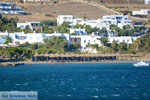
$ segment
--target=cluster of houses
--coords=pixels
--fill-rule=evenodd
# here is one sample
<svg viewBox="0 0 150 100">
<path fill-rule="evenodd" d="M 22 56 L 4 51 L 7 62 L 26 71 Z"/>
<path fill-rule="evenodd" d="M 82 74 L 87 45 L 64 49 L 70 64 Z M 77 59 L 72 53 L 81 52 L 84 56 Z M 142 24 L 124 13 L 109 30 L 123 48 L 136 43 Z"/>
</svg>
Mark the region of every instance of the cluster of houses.
<svg viewBox="0 0 150 100">
<path fill-rule="evenodd" d="M 49 38 L 47 39 L 49 39 L 53 36 L 60 36 L 67 40 L 68 44 L 74 44 L 79 43 L 81 46 L 81 51 L 86 51 L 87 48 L 85 47 L 89 44 L 99 44 L 97 45 L 101 46 L 101 44 L 100 40 L 102 37 L 94 35 L 95 34 L 89 35 L 74 35 L 62 33 L 56 33 L 56 32 L 52 34 L 38 33 L 30 33 L 26 34 L 23 32 L 17 32 L 13 33 L 3 32 L 4 33 L 0 33 L 0 45 L 1 47 L 5 46 L 6 38 L 6 37 L 10 37 L 12 41 L 13 42 L 8 45 L 11 46 L 18 46 L 19 44 L 23 44 L 27 42 L 31 44 L 37 43 L 39 44 L 43 43 L 43 39 Z"/>
<path fill-rule="evenodd" d="M 22 7 L 20 7 L 13 3 L 10 3 L 0 2 L 0 14 L 11 15 L 29 15 L 31 14 L 27 13 L 24 12 Z"/>
<path fill-rule="evenodd" d="M 29 33 L 27 34 L 23 32 L 17 32 L 13 33 L 3 32 L 0 33 L 0 46 L 3 47 L 5 46 L 6 38 L 6 37 L 10 37 L 12 41 L 13 42 L 8 45 L 11 46 L 18 46 L 19 44 L 23 44 L 27 42 L 31 44 L 37 43 L 39 44 L 43 43 L 43 39 L 47 38 L 50 39 L 51 39 L 52 36 L 61 36 L 65 39 L 67 40 L 68 44 L 74 44 L 79 43 L 81 46 L 81 50 L 82 52 L 87 51 L 93 53 L 97 53 L 96 49 L 92 49 L 87 46 L 90 44 L 97 44 L 99 47 L 102 46 L 101 39 L 105 37 L 96 35 L 98 34 L 92 33 L 89 36 L 87 33 L 85 29 L 77 28 L 73 28 L 73 27 L 68 30 L 70 30 L 69 34 L 67 33 L 61 33 L 55 32 L 52 34 L 40 33 L 36 33 L 34 30 L 38 27 L 41 27 L 40 22 L 26 22 L 24 23 L 17 23 L 17 27 L 23 29 L 27 26 L 29 26 L 30 29 L 34 31 L 34 32 L 35 33 Z M 57 18 L 57 23 L 58 25 L 62 25 L 64 22 L 68 22 L 71 26 L 78 24 L 84 25 L 83 24 L 89 25 L 93 28 L 96 27 L 101 29 L 104 28 L 108 31 L 108 39 L 111 44 L 114 41 L 118 41 L 118 43 L 122 43 L 121 42 L 128 44 L 131 44 L 139 37 L 125 36 L 118 37 L 114 35 L 109 35 L 110 34 L 110 25 L 114 24 L 121 28 L 126 25 L 132 26 L 132 21 L 128 16 L 120 15 L 109 15 L 105 16 L 101 19 L 96 19 L 98 20 L 92 19 L 88 19 L 90 20 L 78 18 L 71 15 L 59 15 Z"/>
<path fill-rule="evenodd" d="M 24 12 L 22 8 L 23 7 L 19 7 L 12 3 L 6 3 L 0 2 L 0 13 L 3 14 L 7 14 L 11 15 L 18 14 L 23 14 Z"/>
<path fill-rule="evenodd" d="M 59 15 L 57 18 L 57 24 L 60 25 L 64 23 L 65 22 L 67 22 L 72 26 L 79 24 L 82 25 L 86 24 L 84 25 L 90 25 L 93 29 L 94 27 L 98 28 L 103 29 L 101 28 L 106 28 L 106 30 L 110 30 L 110 27 L 112 24 L 117 26 L 121 28 L 124 26 L 128 26 L 127 25 L 131 26 L 132 21 L 127 15 L 123 16 L 125 15 L 107 15 L 102 17 L 104 18 L 100 19 L 88 19 L 90 20 L 75 17 L 72 15 Z"/>
</svg>

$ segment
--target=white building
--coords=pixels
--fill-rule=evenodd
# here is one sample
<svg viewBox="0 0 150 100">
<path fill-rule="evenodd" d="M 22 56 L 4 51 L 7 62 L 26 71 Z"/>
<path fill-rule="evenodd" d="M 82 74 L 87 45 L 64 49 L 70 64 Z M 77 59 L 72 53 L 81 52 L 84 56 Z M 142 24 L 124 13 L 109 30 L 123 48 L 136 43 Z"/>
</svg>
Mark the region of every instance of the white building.
<svg viewBox="0 0 150 100">
<path fill-rule="evenodd" d="M 23 23 L 17 23 L 17 28 L 25 29 L 28 25 L 30 29 L 33 30 L 34 30 L 34 27 L 39 27 L 41 25 L 40 22 L 27 22 Z"/>
<path fill-rule="evenodd" d="M 52 34 L 46 34 L 46 38 L 51 39 L 52 36 L 56 36 L 59 37 L 60 36 L 67 40 L 68 44 L 72 44 L 71 43 L 70 39 L 71 41 L 71 35 L 69 34 L 57 33 L 56 32 Z"/>
<path fill-rule="evenodd" d="M 150 14 L 150 9 L 142 9 L 139 11 L 132 11 L 132 15 L 136 15 L 149 16 Z"/>
<path fill-rule="evenodd" d="M 138 38 L 140 37 L 125 36 L 121 36 L 119 37 L 108 37 L 109 43 L 113 43 L 113 41 L 117 41 L 119 45 L 121 43 L 132 44 L 133 42 L 134 41 Z"/>
<path fill-rule="evenodd" d="M 105 15 L 107 16 L 103 16 L 103 21 L 108 24 L 110 25 L 114 24 L 112 25 L 117 25 L 118 27 L 123 28 L 123 26 L 128 26 L 126 25 L 132 26 L 131 22 L 132 24 L 132 20 L 128 17 L 130 16 L 125 15 L 127 16 L 121 15 Z"/>
<path fill-rule="evenodd" d="M 69 24 L 73 26 L 77 24 L 85 25 L 89 25 L 93 28 L 96 28 L 94 27 L 98 28 L 103 29 L 101 28 L 106 28 L 106 30 L 110 30 L 110 25 L 114 24 L 115 25 L 116 25 L 121 28 L 124 26 L 128 26 L 126 25 L 132 26 L 132 20 L 128 17 L 130 16 L 125 15 L 127 16 L 121 15 L 107 15 L 102 17 L 104 18 L 100 19 L 96 19 L 98 20 L 92 19 L 86 20 L 79 18 L 74 17 L 71 15 L 61 15 L 57 17 L 57 24 L 60 25 L 64 23 L 64 22 L 68 22 Z"/>
<path fill-rule="evenodd" d="M 73 24 L 73 18 L 74 20 L 73 15 L 59 15 L 57 18 L 57 24 L 60 25 L 64 23 L 65 22 L 67 22 L 71 24 L 72 22 Z"/>
<path fill-rule="evenodd" d="M 101 37 L 100 36 L 96 36 L 93 34 L 91 35 L 78 35 L 80 36 L 76 35 L 78 36 L 72 35 L 71 36 L 71 43 L 74 44 L 79 43 L 81 46 L 81 51 L 84 52 L 89 52 L 96 53 L 97 51 L 87 47 L 89 44 L 97 44 L 100 48 L 101 44 L 101 40 L 100 42 Z M 92 50 L 94 51 L 91 51 Z"/>
<path fill-rule="evenodd" d="M 74 34 L 73 33 L 77 35 L 85 35 L 86 33 L 85 29 L 80 29 L 82 28 L 77 29 L 72 28 L 68 29 L 70 30 L 70 34 Z"/>
<path fill-rule="evenodd" d="M 2 14 L 6 14 L 11 15 L 18 14 L 21 15 L 19 14 L 24 14 L 24 10 L 23 12 L 22 7 L 19 7 L 12 3 L 4 3 L 0 2 L 0 13 Z"/>
<path fill-rule="evenodd" d="M 145 4 L 150 4 L 150 0 L 145 0 Z"/>
<path fill-rule="evenodd" d="M 69 43 L 70 43 L 69 39 L 70 41 L 70 35 L 68 34 L 63 34 L 59 33 L 55 34 L 57 33 L 51 34 L 37 33 L 31 33 L 25 34 L 24 32 L 20 32 L 16 33 L 18 32 L 13 33 L 9 33 L 5 32 L 6 33 L 0 33 L 0 44 L 4 44 L 6 42 L 6 38 L 7 36 L 11 38 L 13 44 L 20 43 L 18 44 L 23 44 L 27 42 L 31 44 L 36 43 L 43 43 L 43 39 L 48 38 L 49 39 L 53 36 L 61 36 L 67 40 L 68 42 Z"/>
</svg>

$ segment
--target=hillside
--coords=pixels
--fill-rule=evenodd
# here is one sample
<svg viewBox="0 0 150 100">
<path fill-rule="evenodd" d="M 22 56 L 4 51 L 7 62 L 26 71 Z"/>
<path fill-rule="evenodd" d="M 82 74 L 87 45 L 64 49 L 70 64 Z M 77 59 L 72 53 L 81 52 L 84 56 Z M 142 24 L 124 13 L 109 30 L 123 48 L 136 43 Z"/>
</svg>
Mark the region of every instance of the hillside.
<svg viewBox="0 0 150 100">
<path fill-rule="evenodd" d="M 85 1 L 94 1 L 103 3 L 114 4 L 129 4 L 127 3 L 134 4 L 144 4 L 144 0 L 83 0 Z M 20 2 L 20 0 L 6 0 L 9 2 Z M 60 1 L 74 1 L 72 0 L 55 0 L 55 1 L 59 2 Z M 52 2 L 53 0 L 51 0 L 48 2 Z M 5 0 L 0 0 L 1 1 L 7 1 Z M 38 3 L 41 1 L 39 0 L 40 1 L 36 3 Z M 45 1 L 46 1 L 47 0 L 45 0 Z M 42 0 L 42 2 L 43 2 L 43 1 Z M 33 3 L 33 2 L 32 1 L 32 3 Z M 82 0 L 81 0 L 81 1 L 82 1 Z"/>
<path fill-rule="evenodd" d="M 61 14 L 65 14 L 69 15 L 69 14 L 73 15 L 77 17 L 84 18 L 82 17 L 91 18 L 102 18 L 102 16 L 109 14 L 114 14 L 114 12 L 113 11 L 105 10 L 104 8 L 100 7 L 96 7 L 96 6 L 85 3 L 79 2 L 61 2 L 63 3 L 59 3 L 52 5 L 46 5 L 38 4 L 40 5 L 30 4 L 18 4 L 18 5 L 23 7 L 25 12 L 33 13 L 32 14 L 31 16 L 25 16 L 17 15 L 18 19 L 19 18 L 21 22 L 28 21 L 34 21 L 51 20 L 56 20 L 56 17 Z M 8 17 L 17 17 L 15 16 L 9 15 Z M 46 14 L 47 16 L 44 15 Z"/>
<path fill-rule="evenodd" d="M 129 0 L 129 2 L 130 4 L 126 4 L 127 2 L 127 0 L 91 0 L 91 3 L 88 3 L 89 0 L 62 0 L 54 4 L 52 3 L 46 3 L 48 4 L 42 3 L 22 3 L 17 3 L 18 6 L 22 6 L 25 12 L 28 12 L 33 14 L 30 16 L 25 16 L 17 15 L 17 16 L 20 20 L 20 22 L 30 21 L 34 21 L 51 20 L 56 20 L 57 16 L 61 14 L 74 15 L 74 16 L 82 18 L 85 17 L 89 19 L 90 18 L 102 18 L 102 16 L 110 14 L 115 14 L 119 12 L 128 11 L 138 10 L 143 9 L 150 9 L 150 5 L 138 4 L 144 2 L 144 0 Z M 137 18 L 131 17 L 133 20 L 142 21 L 146 21 L 146 23 L 148 19 Z M 7 17 L 17 17 L 14 15 L 7 15 Z M 137 4 L 132 4 L 133 3 L 139 3 Z M 14 0 L 9 0 L 12 1 L 16 1 Z M 118 4 L 121 3 L 123 4 Z"/>
<path fill-rule="evenodd" d="M 102 3 L 115 4 L 129 4 L 127 3 L 134 4 L 144 4 L 144 0 L 90 0 L 92 1 L 101 2 Z M 85 0 L 87 1 L 89 0 Z"/>
</svg>

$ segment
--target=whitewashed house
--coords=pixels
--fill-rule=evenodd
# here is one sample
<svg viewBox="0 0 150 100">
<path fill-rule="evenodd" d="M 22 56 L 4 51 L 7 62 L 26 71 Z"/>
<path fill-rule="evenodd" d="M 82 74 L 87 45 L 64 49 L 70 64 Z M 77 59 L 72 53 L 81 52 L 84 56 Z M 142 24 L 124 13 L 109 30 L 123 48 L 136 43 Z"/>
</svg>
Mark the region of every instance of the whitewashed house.
<svg viewBox="0 0 150 100">
<path fill-rule="evenodd" d="M 125 36 L 121 36 L 119 37 L 108 37 L 108 39 L 109 43 L 113 43 L 113 41 L 117 41 L 119 45 L 121 43 L 131 44 L 138 38 L 140 37 Z"/>
<path fill-rule="evenodd" d="M 68 29 L 70 30 L 70 34 L 74 34 L 73 33 L 77 35 L 85 35 L 86 33 L 85 29 L 80 29 L 82 28 L 77 29 L 72 28 Z"/>
<path fill-rule="evenodd" d="M 34 30 L 35 27 L 40 27 L 41 26 L 40 22 L 26 22 L 24 23 L 17 23 L 17 28 L 25 29 L 27 26 L 32 30 Z"/>
<path fill-rule="evenodd" d="M 101 40 L 100 42 L 101 37 L 100 36 L 96 36 L 93 34 L 91 35 L 76 35 L 78 36 L 74 35 L 71 35 L 71 42 L 72 44 L 76 44 L 77 43 L 81 45 L 81 52 L 88 52 L 93 53 L 97 53 L 97 50 L 93 49 L 87 46 L 91 44 L 97 44 L 100 48 L 101 44 Z"/>
<path fill-rule="evenodd" d="M 22 8 L 23 7 L 19 7 L 12 3 L 6 3 L 0 2 L 0 14 L 14 15 L 17 15 L 15 14 L 20 15 L 24 14 L 24 12 Z"/>
<path fill-rule="evenodd" d="M 65 22 L 67 22 L 71 24 L 72 22 L 73 24 L 73 19 L 74 19 L 73 15 L 59 15 L 57 18 L 57 25 L 61 25 Z"/>
<path fill-rule="evenodd" d="M 132 15 L 134 15 L 135 17 L 135 15 L 148 16 L 150 15 L 150 9 L 142 9 L 139 11 L 132 11 Z"/>
<path fill-rule="evenodd" d="M 145 4 L 150 4 L 150 0 L 145 0 Z"/>
<path fill-rule="evenodd" d="M 90 20 L 86 19 L 86 20 L 80 18 L 74 17 L 71 15 L 59 15 L 57 18 L 57 24 L 60 25 L 64 23 L 64 22 L 68 22 L 71 26 L 75 26 L 76 24 L 87 25 L 91 26 L 92 28 L 96 28 L 95 27 L 100 29 L 105 28 L 109 31 L 110 29 L 110 25 L 114 24 L 115 25 L 116 25 L 121 28 L 123 28 L 123 26 L 128 26 L 126 25 L 132 26 L 132 20 L 128 17 L 130 16 L 125 15 L 127 16 L 121 15 L 107 15 L 102 17 L 104 18 L 100 19 L 96 19 L 98 20 L 92 19 L 88 19 Z"/>
<path fill-rule="evenodd" d="M 111 25 L 113 24 L 119 26 L 117 27 L 123 28 L 123 26 L 128 26 L 126 25 L 132 26 L 131 22 L 132 24 L 132 20 L 128 17 L 130 16 L 125 15 L 127 16 L 121 15 L 105 15 L 107 16 L 103 16 L 103 21 L 108 24 Z"/>
<path fill-rule="evenodd" d="M 56 32 L 52 34 L 46 34 L 46 38 L 51 39 L 52 36 L 55 36 L 60 37 L 60 36 L 67 40 L 68 44 L 71 44 L 70 38 L 71 40 L 71 35 L 70 34 L 60 33 L 56 33 Z"/>
<path fill-rule="evenodd" d="M 69 44 L 70 42 L 70 34 L 66 34 L 56 33 L 51 34 L 39 33 L 31 33 L 25 34 L 24 32 L 20 32 L 10 33 L 6 32 L 4 33 L 0 33 L 0 44 L 4 44 L 6 42 L 6 38 L 7 36 L 11 38 L 13 44 L 20 43 L 18 44 L 23 44 L 27 42 L 31 44 L 36 43 L 43 43 L 43 39 L 48 38 L 49 39 L 53 36 L 61 36 L 67 40 Z"/>
</svg>

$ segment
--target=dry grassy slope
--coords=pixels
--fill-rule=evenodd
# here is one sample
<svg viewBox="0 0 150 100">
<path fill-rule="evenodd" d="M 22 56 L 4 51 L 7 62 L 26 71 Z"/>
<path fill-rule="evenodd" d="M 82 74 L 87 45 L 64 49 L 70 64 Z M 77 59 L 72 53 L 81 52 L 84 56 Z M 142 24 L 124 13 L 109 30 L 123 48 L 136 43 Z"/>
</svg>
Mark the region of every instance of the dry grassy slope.
<svg viewBox="0 0 150 100">
<path fill-rule="evenodd" d="M 100 3 L 104 2 L 103 3 L 116 4 L 129 4 L 127 3 L 134 4 L 144 4 L 144 0 L 92 0 L 90 1 L 102 2 Z M 85 0 L 88 1 L 90 0 Z"/>
<path fill-rule="evenodd" d="M 51 20 L 56 20 L 56 17 L 61 14 L 66 14 L 70 15 L 69 14 L 73 15 L 77 17 L 83 18 L 85 16 L 88 18 L 100 18 L 105 15 L 110 14 L 115 14 L 111 11 L 108 11 L 102 8 L 87 4 L 88 3 L 74 2 L 69 2 L 65 3 L 60 3 L 52 5 L 42 5 L 26 4 L 21 4 L 18 6 L 23 6 L 25 11 L 26 12 L 30 12 L 34 15 L 28 16 L 17 16 L 20 20 L 21 22 L 28 21 L 34 21 Z M 48 17 L 44 16 L 44 14 L 49 14 L 52 16 Z M 16 17 L 14 16 L 7 16 L 10 17 Z"/>
<path fill-rule="evenodd" d="M 131 3 L 131 4 L 143 4 L 144 3 L 144 0 L 85 0 L 85 1 L 96 1 L 96 2 L 105 2 L 105 3 L 109 3 L 109 4 L 127 4 L 128 2 L 129 1 L 129 3 Z M 19 2 L 20 0 L 7 0 L 7 1 L 9 1 L 9 2 Z M 60 1 L 71 1 L 71 0 L 60 0 Z M 6 1 L 6 0 L 0 0 L 0 1 Z M 58 1 L 59 1 L 59 0 Z"/>
</svg>

